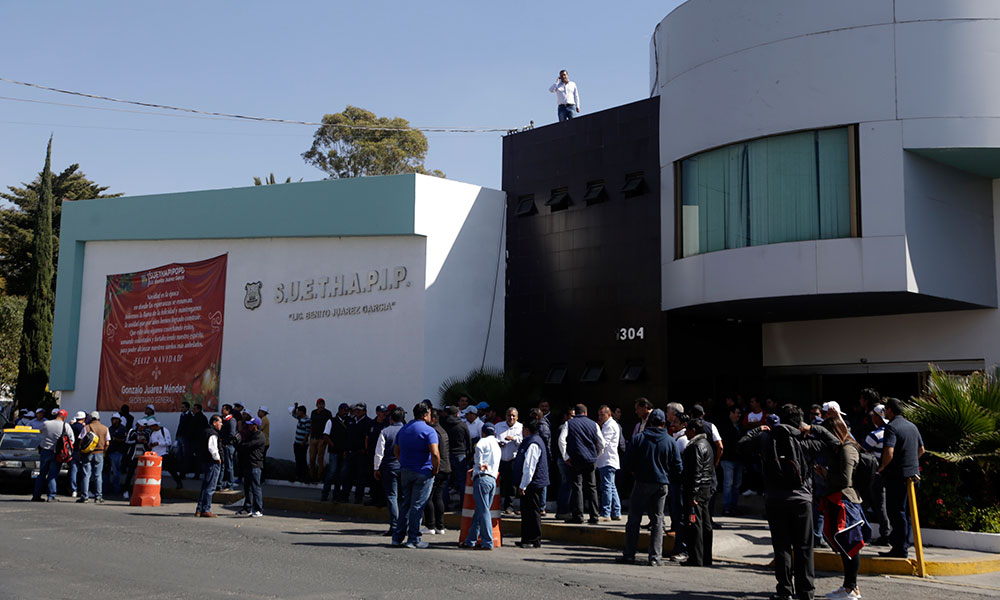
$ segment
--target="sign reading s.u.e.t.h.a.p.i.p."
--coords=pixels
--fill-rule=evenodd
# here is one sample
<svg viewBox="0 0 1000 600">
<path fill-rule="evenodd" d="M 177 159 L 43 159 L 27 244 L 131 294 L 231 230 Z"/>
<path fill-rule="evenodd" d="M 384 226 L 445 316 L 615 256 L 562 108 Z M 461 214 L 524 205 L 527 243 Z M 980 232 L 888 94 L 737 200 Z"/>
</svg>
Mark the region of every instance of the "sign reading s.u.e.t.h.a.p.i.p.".
<svg viewBox="0 0 1000 600">
<path fill-rule="evenodd" d="M 280 282 L 276 284 L 273 298 L 275 303 L 281 304 L 343 297 L 380 291 L 389 291 L 411 286 L 411 282 L 407 280 L 407 268 L 403 266 L 396 266 L 331 276 L 327 275 L 313 278 Z"/>
</svg>

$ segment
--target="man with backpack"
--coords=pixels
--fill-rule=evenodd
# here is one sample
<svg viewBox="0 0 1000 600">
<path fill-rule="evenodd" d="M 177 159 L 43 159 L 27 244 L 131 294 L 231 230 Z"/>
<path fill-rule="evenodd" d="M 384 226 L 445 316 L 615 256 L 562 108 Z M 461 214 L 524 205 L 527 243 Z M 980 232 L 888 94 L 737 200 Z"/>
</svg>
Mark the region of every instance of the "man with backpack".
<svg viewBox="0 0 1000 600">
<path fill-rule="evenodd" d="M 776 593 L 770 597 L 775 600 L 790 600 L 793 596 L 803 600 L 812 600 L 814 596 L 813 530 L 812 465 L 815 456 L 838 445 L 838 439 L 824 427 L 811 427 L 803 422 L 803 410 L 792 404 L 785 404 L 779 411 L 778 418 L 766 422 L 748 432 L 739 442 L 744 450 L 760 457 L 765 491 L 765 507 L 775 558 Z"/>
<path fill-rule="evenodd" d="M 100 415 L 98 411 L 92 411 L 90 415 L 90 423 L 85 426 L 84 435 L 80 442 L 82 469 L 79 503 L 88 503 L 92 497 L 95 503 L 103 503 L 103 476 L 104 454 L 110 441 L 109 429 L 100 422 Z"/>
<path fill-rule="evenodd" d="M 41 440 L 39 445 L 40 461 L 39 473 L 36 478 L 32 501 L 57 501 L 56 492 L 56 478 L 62 464 L 72 460 L 74 435 L 72 430 L 65 420 L 68 415 L 67 411 L 61 409 L 52 419 L 45 422 L 41 427 Z M 47 489 L 47 497 L 43 500 L 42 495 L 43 489 Z"/>
</svg>

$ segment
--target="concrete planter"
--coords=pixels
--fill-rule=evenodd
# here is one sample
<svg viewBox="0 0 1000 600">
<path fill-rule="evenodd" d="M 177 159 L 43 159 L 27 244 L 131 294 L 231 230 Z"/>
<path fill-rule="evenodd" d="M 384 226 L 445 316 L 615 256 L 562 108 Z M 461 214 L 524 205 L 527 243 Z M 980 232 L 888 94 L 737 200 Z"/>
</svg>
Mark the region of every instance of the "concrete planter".
<svg viewBox="0 0 1000 600">
<path fill-rule="evenodd" d="M 946 548 L 960 549 L 994 553 L 1000 553 L 1000 534 L 934 529 L 921 529 L 924 545 Z"/>
</svg>

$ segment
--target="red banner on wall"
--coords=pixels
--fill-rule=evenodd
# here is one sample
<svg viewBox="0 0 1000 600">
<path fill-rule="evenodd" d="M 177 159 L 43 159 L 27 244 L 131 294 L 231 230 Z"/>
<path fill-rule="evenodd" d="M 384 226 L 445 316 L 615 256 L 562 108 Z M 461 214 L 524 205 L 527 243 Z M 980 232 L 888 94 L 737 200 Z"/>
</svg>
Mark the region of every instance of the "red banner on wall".
<svg viewBox="0 0 1000 600">
<path fill-rule="evenodd" d="M 127 403 L 139 415 L 146 405 L 152 404 L 158 412 L 179 412 L 181 402 L 201 403 L 206 412 L 218 409 L 218 388 L 222 342 L 227 255 L 221 256 L 193 263 L 175 263 L 136 273 L 108 275 L 106 288 L 97 408 L 103 411 L 115 411 Z"/>
</svg>

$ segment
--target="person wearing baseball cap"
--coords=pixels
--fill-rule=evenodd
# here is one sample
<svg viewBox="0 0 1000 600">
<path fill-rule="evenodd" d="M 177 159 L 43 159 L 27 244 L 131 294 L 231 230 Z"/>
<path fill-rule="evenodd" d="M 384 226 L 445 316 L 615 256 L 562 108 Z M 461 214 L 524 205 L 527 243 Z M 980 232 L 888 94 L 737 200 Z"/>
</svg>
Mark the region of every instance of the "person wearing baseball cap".
<svg viewBox="0 0 1000 600">
<path fill-rule="evenodd" d="M 70 426 L 73 432 L 74 447 L 73 458 L 69 466 L 69 485 L 71 492 L 70 496 L 74 498 L 78 497 L 78 491 L 81 486 L 82 488 L 80 476 L 83 471 L 83 456 L 79 450 L 78 445 L 79 440 L 85 429 L 86 412 L 82 411 L 78 411 L 74 414 L 73 421 Z"/>
<path fill-rule="evenodd" d="M 261 428 L 262 422 L 259 417 L 252 417 L 245 422 L 246 428 L 245 434 L 238 447 L 239 463 L 243 470 L 244 496 L 244 505 L 237 515 L 248 515 L 252 517 L 263 517 L 262 474 L 264 465 L 266 440 Z"/>
<path fill-rule="evenodd" d="M 40 464 L 39 474 L 35 479 L 35 485 L 32 500 L 40 502 L 45 501 L 57 501 L 56 492 L 56 478 L 60 470 L 60 463 L 55 460 L 56 450 L 56 445 L 64 434 L 75 440 L 73 431 L 65 421 L 67 415 L 66 411 L 59 410 L 53 419 L 45 422 L 40 429 L 41 437 L 39 444 Z M 47 497 L 42 499 L 42 491 L 47 491 Z"/>
<path fill-rule="evenodd" d="M 111 487 L 111 493 L 118 496 L 121 492 L 121 478 L 122 462 L 127 450 L 125 442 L 128 436 L 128 431 L 124 424 L 125 420 L 121 414 L 115 413 L 110 418 L 111 424 L 109 428 L 109 443 L 106 455 L 110 465 L 110 472 L 109 483 Z"/>
<path fill-rule="evenodd" d="M 19 413 L 19 417 L 17 421 L 16 420 L 16 425 L 21 426 L 28 426 L 31 421 L 34 417 L 34 412 L 27 409 L 20 409 Z"/>
<path fill-rule="evenodd" d="M 875 520 L 879 525 L 879 539 L 872 541 L 873 545 L 887 545 L 892 529 L 887 512 L 885 490 L 881 473 L 877 473 L 874 479 L 871 491 L 871 504 L 874 511 Z M 881 465 L 886 421 L 884 404 L 875 404 L 871 412 L 871 419 L 874 429 L 865 438 L 862 444 L 863 451 L 873 453 Z"/>
<path fill-rule="evenodd" d="M 28 422 L 28 426 L 34 429 L 40 430 L 46 421 L 46 411 L 42 408 L 38 408 L 33 414 L 32 420 Z"/>
<path fill-rule="evenodd" d="M 85 427 L 85 431 L 94 433 L 97 438 L 97 444 L 90 453 L 82 456 L 82 468 L 80 497 L 77 502 L 86 503 L 92 499 L 95 503 L 103 503 L 103 469 L 105 453 L 110 440 L 109 429 L 100 422 L 100 413 L 96 410 L 90 413 L 90 421 Z"/>
<path fill-rule="evenodd" d="M 839 403 L 835 401 L 830 401 L 822 404 L 822 411 L 825 419 L 832 419 L 839 416 L 842 419 L 847 416 L 841 409 Z"/>
</svg>

